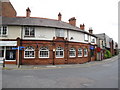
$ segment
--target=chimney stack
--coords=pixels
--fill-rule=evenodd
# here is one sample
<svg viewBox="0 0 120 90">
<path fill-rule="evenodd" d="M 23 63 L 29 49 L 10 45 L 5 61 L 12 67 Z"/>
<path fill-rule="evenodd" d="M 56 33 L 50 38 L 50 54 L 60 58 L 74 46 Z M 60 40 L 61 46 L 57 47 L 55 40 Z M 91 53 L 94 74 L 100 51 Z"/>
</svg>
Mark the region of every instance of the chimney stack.
<svg viewBox="0 0 120 90">
<path fill-rule="evenodd" d="M 61 21 L 62 15 L 59 11 L 58 18 L 58 20 Z"/>
<path fill-rule="evenodd" d="M 76 26 L 76 21 L 75 17 L 73 17 L 69 19 L 69 24 L 74 25 L 72 26 Z"/>
<path fill-rule="evenodd" d="M 93 32 L 92 28 L 89 28 L 89 33 L 92 34 L 93 34 Z"/>
<path fill-rule="evenodd" d="M 80 28 L 81 30 L 85 30 L 85 25 L 83 24 L 84 25 L 80 24 Z"/>
<path fill-rule="evenodd" d="M 29 8 L 29 6 L 26 10 L 26 17 L 30 17 L 31 11 Z"/>
</svg>

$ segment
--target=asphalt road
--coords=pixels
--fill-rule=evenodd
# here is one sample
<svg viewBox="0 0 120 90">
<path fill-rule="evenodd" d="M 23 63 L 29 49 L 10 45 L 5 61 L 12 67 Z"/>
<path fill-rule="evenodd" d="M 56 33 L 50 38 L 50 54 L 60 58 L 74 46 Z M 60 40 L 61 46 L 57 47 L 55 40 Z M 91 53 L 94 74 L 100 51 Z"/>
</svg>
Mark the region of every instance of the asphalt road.
<svg viewBox="0 0 120 90">
<path fill-rule="evenodd" d="M 118 61 L 116 57 L 113 62 L 105 61 L 108 63 L 101 62 L 97 62 L 100 64 L 85 66 L 88 64 L 84 64 L 85 67 L 78 67 L 82 64 L 75 66 L 77 65 L 73 65 L 70 67 L 63 68 L 45 69 L 27 70 L 3 70 L 2 73 L 2 87 L 5 88 L 118 88 Z"/>
</svg>

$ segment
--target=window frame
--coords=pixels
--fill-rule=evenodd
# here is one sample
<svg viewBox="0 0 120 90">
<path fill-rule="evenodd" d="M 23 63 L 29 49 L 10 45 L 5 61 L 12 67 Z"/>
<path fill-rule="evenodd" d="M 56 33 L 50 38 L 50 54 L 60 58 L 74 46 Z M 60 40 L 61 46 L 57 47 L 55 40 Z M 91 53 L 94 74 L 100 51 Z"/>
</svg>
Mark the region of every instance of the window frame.
<svg viewBox="0 0 120 90">
<path fill-rule="evenodd" d="M 39 50 L 39 58 L 49 58 L 49 52 L 50 54 L 48 47 L 41 47 Z M 48 57 L 40 57 L 41 55 L 40 56 L 40 51 L 48 51 Z M 47 48 L 47 50 L 41 50 L 41 48 Z"/>
<path fill-rule="evenodd" d="M 35 51 L 34 47 L 30 46 L 27 46 L 24 50 L 24 57 L 25 59 L 30 58 L 35 58 Z M 26 57 L 25 53 L 26 54 L 25 52 L 27 51 L 34 51 L 34 56 L 32 57 Z M 34 49 L 32 50 L 26 50 L 27 47 L 32 47 Z"/>
<path fill-rule="evenodd" d="M 31 27 L 27 26 L 25 27 L 24 28 L 24 37 L 35 37 L 35 31 L 35 27 Z M 29 30 L 28 31 L 28 35 L 26 35 L 26 30 Z M 34 34 L 34 35 L 31 35 L 32 29 Z M 26 29 L 26 28 L 27 28 L 28 29 Z"/>
<path fill-rule="evenodd" d="M 84 34 L 84 41 L 88 42 L 89 40 L 89 35 L 88 34 Z M 86 38 L 87 38 L 87 39 L 86 40 Z"/>
<path fill-rule="evenodd" d="M 76 49 L 72 47 L 72 48 L 69 49 L 69 57 L 76 57 L 76 50 Z M 75 51 L 75 52 L 74 52 L 75 56 L 71 56 L 70 53 L 72 51 L 74 51 Z M 73 49 L 75 50 L 70 50 Z"/>
<path fill-rule="evenodd" d="M 8 26 L 4 26 L 0 26 L 0 30 L 1 34 L 0 32 L 0 37 L 4 37 L 8 36 Z M 6 27 L 6 34 L 3 34 L 3 31 L 4 27 Z"/>
<path fill-rule="evenodd" d="M 84 57 L 83 56 L 83 49 L 82 48 L 78 48 L 78 57 Z M 79 55 L 79 51 L 80 49 L 82 53 L 81 56 Z"/>
<path fill-rule="evenodd" d="M 64 48 L 62 47 L 57 47 L 55 52 L 55 57 L 58 58 L 64 58 Z M 60 53 L 62 50 L 63 54 L 61 57 Z M 58 52 L 59 52 L 59 56 L 56 55 L 57 53 Z M 58 49 L 63 49 L 61 50 Z"/>
<path fill-rule="evenodd" d="M 88 49 L 86 48 L 84 48 L 84 57 L 88 57 Z M 87 50 L 86 55 L 85 54 L 85 50 Z"/>
</svg>

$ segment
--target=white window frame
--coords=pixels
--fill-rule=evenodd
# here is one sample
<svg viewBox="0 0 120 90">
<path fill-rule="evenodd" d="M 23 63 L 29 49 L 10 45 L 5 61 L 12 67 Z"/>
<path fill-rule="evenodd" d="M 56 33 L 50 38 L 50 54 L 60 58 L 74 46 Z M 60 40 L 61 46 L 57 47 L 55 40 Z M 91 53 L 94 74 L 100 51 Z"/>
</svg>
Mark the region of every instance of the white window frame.
<svg viewBox="0 0 120 90">
<path fill-rule="evenodd" d="M 88 49 L 86 48 L 84 48 L 84 57 L 88 57 Z M 86 54 L 85 56 L 85 52 L 86 50 Z"/>
<path fill-rule="evenodd" d="M 89 37 L 88 34 L 84 34 L 84 41 L 88 42 L 89 41 Z"/>
<path fill-rule="evenodd" d="M 0 26 L 1 34 L 0 35 L 1 37 L 5 37 L 8 36 L 8 27 L 6 26 Z M 3 28 L 6 27 L 6 34 L 3 34 Z"/>
<path fill-rule="evenodd" d="M 24 58 L 35 58 L 35 51 L 34 47 L 30 46 L 27 46 L 25 49 L 24 52 Z M 25 54 L 26 51 L 30 51 L 34 51 L 34 56 L 32 57 L 26 57 Z M 29 49 L 27 50 L 26 48 L 29 48 L 27 47 L 32 47 L 34 49 L 30 50 Z"/>
<path fill-rule="evenodd" d="M 39 58 L 49 58 L 49 49 L 46 47 L 41 47 L 39 51 Z M 41 57 L 40 52 L 41 51 L 47 51 L 48 53 L 48 57 Z M 44 48 L 46 48 L 46 50 L 41 50 Z"/>
<path fill-rule="evenodd" d="M 58 37 L 65 37 L 65 33 L 64 29 L 56 29 L 55 32 L 55 36 Z"/>
<path fill-rule="evenodd" d="M 35 27 L 24 27 L 24 36 L 27 37 L 34 37 L 35 35 Z M 28 28 L 29 32 L 28 31 L 29 35 L 25 35 L 26 33 L 26 28 Z M 33 28 L 34 32 L 34 35 L 31 35 L 30 33 Z"/>
<path fill-rule="evenodd" d="M 55 54 L 56 58 L 64 58 L 64 48 L 62 47 L 57 47 L 56 50 Z M 61 57 L 60 53 L 62 50 L 63 54 Z M 57 52 L 59 52 L 59 57 L 57 54 L 56 56 Z"/>
<path fill-rule="evenodd" d="M 95 43 L 95 39 L 92 35 L 91 37 L 91 43 L 94 43 Z M 94 39 L 94 42 L 93 41 Z"/>
<path fill-rule="evenodd" d="M 74 48 L 70 48 L 69 53 L 69 57 L 76 57 L 76 49 Z M 75 56 L 71 56 L 70 54 L 71 50 L 73 52 L 74 51 Z"/>
<path fill-rule="evenodd" d="M 78 48 L 78 57 L 83 57 L 83 49 L 82 48 Z M 82 52 L 82 55 L 79 55 L 79 52 Z"/>
</svg>

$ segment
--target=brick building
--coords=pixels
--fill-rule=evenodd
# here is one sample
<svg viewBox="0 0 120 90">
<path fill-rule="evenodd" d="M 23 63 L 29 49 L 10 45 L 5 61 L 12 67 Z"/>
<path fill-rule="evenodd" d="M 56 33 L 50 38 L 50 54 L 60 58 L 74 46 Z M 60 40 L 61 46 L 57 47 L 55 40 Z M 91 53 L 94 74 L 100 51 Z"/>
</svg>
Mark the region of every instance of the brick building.
<svg viewBox="0 0 120 90">
<path fill-rule="evenodd" d="M 96 54 L 97 43 L 96 41 L 97 37 L 93 34 L 93 30 L 89 28 L 89 32 L 85 31 L 85 25 L 81 23 L 80 27 L 76 27 L 76 21 L 75 17 L 71 18 L 70 18 L 68 23 L 62 21 L 62 15 L 60 12 L 58 15 L 58 19 L 55 20 L 37 17 L 30 17 L 31 11 L 28 7 L 26 10 L 26 16 L 24 17 L 20 17 L 16 16 L 16 12 L 11 3 L 9 2 L 2 2 L 2 11 L 3 9 L 2 18 L 2 25 L 0 28 L 0 56 L 1 58 L 5 58 L 5 62 L 11 64 L 28 64 L 33 65 L 37 64 L 41 65 L 46 64 L 76 64 L 83 63 L 96 60 L 97 55 Z M 7 10 L 11 11 L 7 14 Z M 23 48 L 18 48 L 21 47 Z"/>
</svg>

